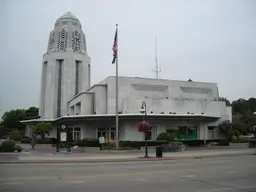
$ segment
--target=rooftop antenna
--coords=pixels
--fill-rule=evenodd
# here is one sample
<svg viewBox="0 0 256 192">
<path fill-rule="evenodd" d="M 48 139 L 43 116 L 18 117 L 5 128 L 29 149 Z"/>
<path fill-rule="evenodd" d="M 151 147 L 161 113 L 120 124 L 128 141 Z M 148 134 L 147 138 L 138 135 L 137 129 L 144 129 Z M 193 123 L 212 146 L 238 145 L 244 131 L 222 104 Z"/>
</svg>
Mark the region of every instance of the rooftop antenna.
<svg viewBox="0 0 256 192">
<path fill-rule="evenodd" d="M 157 55 L 157 37 L 155 37 L 155 69 L 152 69 L 153 73 L 154 71 L 157 79 L 159 78 L 159 73 L 161 72 L 161 68 L 158 64 Z"/>
</svg>

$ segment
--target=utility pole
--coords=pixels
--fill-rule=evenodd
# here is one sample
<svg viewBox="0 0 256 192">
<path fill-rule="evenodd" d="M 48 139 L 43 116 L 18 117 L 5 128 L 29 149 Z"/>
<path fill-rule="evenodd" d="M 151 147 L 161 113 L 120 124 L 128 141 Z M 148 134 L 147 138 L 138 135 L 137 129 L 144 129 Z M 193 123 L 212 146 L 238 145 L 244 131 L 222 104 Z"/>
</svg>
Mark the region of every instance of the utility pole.
<svg viewBox="0 0 256 192">
<path fill-rule="evenodd" d="M 155 73 L 157 80 L 159 78 L 159 74 L 161 71 L 161 69 L 158 63 L 157 54 L 157 37 L 155 37 L 155 69 L 153 69 L 151 70 Z"/>
</svg>

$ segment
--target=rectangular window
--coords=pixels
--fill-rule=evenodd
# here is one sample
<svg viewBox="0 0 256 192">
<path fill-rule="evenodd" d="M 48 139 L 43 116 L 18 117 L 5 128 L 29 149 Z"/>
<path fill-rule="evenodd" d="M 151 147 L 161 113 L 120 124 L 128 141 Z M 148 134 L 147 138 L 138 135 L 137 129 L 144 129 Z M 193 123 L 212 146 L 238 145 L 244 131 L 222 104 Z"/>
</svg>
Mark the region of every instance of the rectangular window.
<svg viewBox="0 0 256 192">
<path fill-rule="evenodd" d="M 208 126 L 208 131 L 214 131 L 214 128 L 216 127 L 212 126 Z"/>
<path fill-rule="evenodd" d="M 57 60 L 58 66 L 58 79 L 57 94 L 57 118 L 61 116 L 61 98 L 62 82 L 62 68 L 63 60 Z"/>
<path fill-rule="evenodd" d="M 76 64 L 75 69 L 75 95 L 77 95 L 80 91 L 80 77 L 81 79 L 80 75 L 81 71 L 80 73 L 81 68 L 80 70 L 81 66 L 81 61 L 75 61 L 75 66 Z"/>
<path fill-rule="evenodd" d="M 97 137 L 97 138 L 102 137 L 104 137 L 106 140 L 106 129 L 104 128 L 98 128 Z"/>
<path fill-rule="evenodd" d="M 88 76 L 89 84 L 89 88 L 91 85 L 91 67 L 89 63 L 88 68 L 88 74 L 89 78 Z"/>
<path fill-rule="evenodd" d="M 77 127 L 76 128 L 72 128 L 71 130 L 72 136 L 73 141 L 80 140 L 81 138 L 81 129 Z"/>
<path fill-rule="evenodd" d="M 108 139 L 115 140 L 115 134 L 116 136 L 115 132 L 115 128 L 111 128 L 109 131 L 109 128 L 98 128 L 97 134 L 97 138 L 101 137 L 105 137 L 103 138 Z"/>
</svg>

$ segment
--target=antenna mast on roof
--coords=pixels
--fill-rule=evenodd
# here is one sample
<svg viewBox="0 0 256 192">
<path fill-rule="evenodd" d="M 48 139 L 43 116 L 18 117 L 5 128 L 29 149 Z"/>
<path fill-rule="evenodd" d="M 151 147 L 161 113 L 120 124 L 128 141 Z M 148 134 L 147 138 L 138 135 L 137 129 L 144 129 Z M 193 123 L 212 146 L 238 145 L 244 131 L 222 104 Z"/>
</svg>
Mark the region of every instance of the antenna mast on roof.
<svg viewBox="0 0 256 192">
<path fill-rule="evenodd" d="M 158 64 L 157 55 L 157 37 L 155 37 L 155 69 L 152 69 L 153 73 L 154 71 L 157 79 L 159 78 L 159 74 L 161 71 L 161 69 Z"/>
</svg>

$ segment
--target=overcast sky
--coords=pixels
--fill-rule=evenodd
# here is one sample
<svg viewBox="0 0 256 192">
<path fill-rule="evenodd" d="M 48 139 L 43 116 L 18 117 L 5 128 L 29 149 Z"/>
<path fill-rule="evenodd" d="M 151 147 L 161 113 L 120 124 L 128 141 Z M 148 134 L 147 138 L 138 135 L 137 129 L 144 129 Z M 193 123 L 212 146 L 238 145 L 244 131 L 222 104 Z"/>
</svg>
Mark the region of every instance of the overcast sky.
<svg viewBox="0 0 256 192">
<path fill-rule="evenodd" d="M 120 76 L 131 76 L 154 77 L 153 69 L 155 60 L 154 45 L 155 35 L 158 39 L 158 58 L 162 71 L 159 77 L 169 79 L 202 81 L 218 83 L 220 96 L 226 97 L 231 100 L 242 98 L 256 97 L 256 1 L 252 0 L 80 0 L 0 0 L 0 7 L 1 24 L 0 37 L 0 116 L 5 110 L 20 108 L 26 108 L 39 105 L 40 79 L 41 73 L 42 55 L 46 52 L 50 30 L 52 30 L 57 19 L 68 11 L 72 12 L 80 21 L 86 35 L 88 51 L 92 61 L 92 83 L 96 83 L 111 75 L 115 75 L 115 66 L 111 65 L 112 55 L 112 45 L 116 23 L 119 23 L 119 62 Z"/>
</svg>

